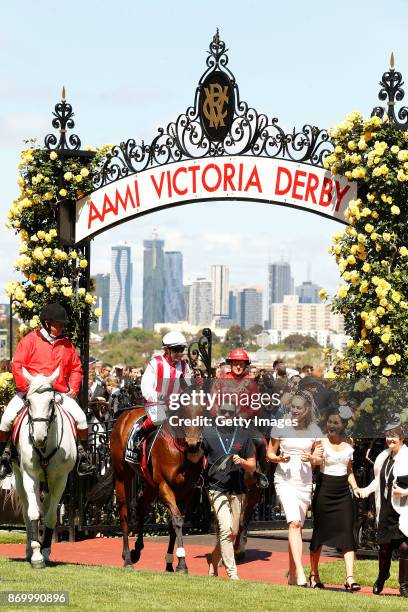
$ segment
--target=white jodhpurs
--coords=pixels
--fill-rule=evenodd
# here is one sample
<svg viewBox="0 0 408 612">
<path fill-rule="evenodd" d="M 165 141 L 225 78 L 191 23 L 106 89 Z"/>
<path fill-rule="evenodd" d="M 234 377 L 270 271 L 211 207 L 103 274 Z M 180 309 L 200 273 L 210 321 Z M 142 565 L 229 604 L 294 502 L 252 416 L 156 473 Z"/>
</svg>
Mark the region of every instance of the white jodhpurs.
<svg viewBox="0 0 408 612">
<path fill-rule="evenodd" d="M 162 424 L 167 418 L 166 411 L 166 405 L 161 403 L 152 405 L 146 407 L 146 412 L 151 419 L 154 424 L 158 426 Z"/>
<path fill-rule="evenodd" d="M 0 424 L 0 431 L 11 431 L 16 417 L 18 413 L 24 405 L 24 399 L 23 401 L 24 394 L 20 393 L 17 393 L 8 404 L 3 414 Z M 78 429 L 87 429 L 87 422 L 85 414 L 82 409 L 75 400 L 62 393 L 63 403 L 63 407 L 73 418 Z"/>
</svg>

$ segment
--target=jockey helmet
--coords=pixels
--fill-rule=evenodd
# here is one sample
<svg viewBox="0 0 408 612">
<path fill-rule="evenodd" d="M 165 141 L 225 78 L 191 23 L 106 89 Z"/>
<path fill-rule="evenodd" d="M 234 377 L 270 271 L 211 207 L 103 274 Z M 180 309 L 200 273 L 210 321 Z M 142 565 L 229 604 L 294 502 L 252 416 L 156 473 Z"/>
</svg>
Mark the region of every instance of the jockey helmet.
<svg viewBox="0 0 408 612">
<path fill-rule="evenodd" d="M 68 318 L 67 313 L 65 309 L 61 304 L 57 303 L 50 303 L 43 307 L 40 313 L 40 320 L 42 324 L 46 321 L 55 321 L 59 322 L 68 323 Z"/>
<path fill-rule="evenodd" d="M 172 331 L 164 335 L 162 342 L 162 346 L 170 348 L 177 346 L 186 346 L 187 342 L 185 336 L 181 333 L 176 331 Z"/>
<path fill-rule="evenodd" d="M 230 351 L 226 359 L 226 363 L 230 365 L 232 361 L 245 361 L 248 365 L 251 363 L 249 357 L 247 353 L 244 349 L 240 348 L 237 348 Z"/>
</svg>

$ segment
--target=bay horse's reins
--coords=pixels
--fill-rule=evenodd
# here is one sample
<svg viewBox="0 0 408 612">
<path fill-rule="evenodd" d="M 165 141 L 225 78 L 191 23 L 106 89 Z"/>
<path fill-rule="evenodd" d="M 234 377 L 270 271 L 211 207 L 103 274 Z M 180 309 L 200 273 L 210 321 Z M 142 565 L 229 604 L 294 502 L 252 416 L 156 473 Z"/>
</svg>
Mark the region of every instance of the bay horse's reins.
<svg viewBox="0 0 408 612">
<path fill-rule="evenodd" d="M 33 423 L 38 422 L 43 422 L 47 423 L 47 437 L 48 435 L 48 430 L 51 424 L 57 417 L 55 409 L 56 403 L 55 397 L 56 395 L 56 390 L 50 387 L 36 391 L 36 393 L 53 392 L 53 397 L 50 402 L 52 405 L 51 414 L 46 418 L 39 417 L 37 418 L 33 418 L 30 411 L 30 400 L 26 397 L 25 404 L 27 411 L 27 415 L 29 427 L 29 439 L 40 460 L 40 464 L 43 470 L 45 479 L 46 486 L 48 487 L 47 471 L 46 471 L 50 461 L 59 449 L 61 446 L 64 430 L 64 419 L 61 418 L 62 425 L 60 438 L 55 448 L 46 456 L 35 444 L 33 436 Z"/>
</svg>

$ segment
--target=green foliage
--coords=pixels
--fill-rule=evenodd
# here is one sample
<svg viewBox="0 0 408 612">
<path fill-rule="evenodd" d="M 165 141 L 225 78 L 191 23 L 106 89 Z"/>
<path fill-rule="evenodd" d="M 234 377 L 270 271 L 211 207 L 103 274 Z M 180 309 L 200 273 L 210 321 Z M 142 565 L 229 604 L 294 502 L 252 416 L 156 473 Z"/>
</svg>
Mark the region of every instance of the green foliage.
<svg viewBox="0 0 408 612">
<path fill-rule="evenodd" d="M 335 235 L 331 251 L 335 257 L 345 283 L 340 285 L 333 301 L 333 310 L 344 315 L 346 333 L 350 335 L 351 339 L 345 352 L 337 354 L 334 368 L 337 375 L 363 373 L 370 376 L 405 377 L 407 373 L 408 357 L 406 342 L 408 335 L 408 259 L 407 236 L 408 212 L 408 131 L 400 130 L 392 123 L 374 116 L 364 121 L 360 113 L 351 113 L 343 124 L 330 131 L 335 146 L 334 152 L 325 159 L 325 166 L 331 169 L 332 174 L 340 174 L 358 183 L 358 198 L 350 202 L 345 214 L 350 226 Z"/>
<path fill-rule="evenodd" d="M 316 348 L 320 346 L 316 340 L 310 336 L 298 334 L 291 334 L 284 339 L 283 342 L 284 345 L 292 350 L 306 350 L 310 348 Z"/>
<path fill-rule="evenodd" d="M 62 200 L 69 199 L 75 207 L 75 201 L 92 190 L 92 176 L 100 167 L 108 151 L 106 147 L 97 151 L 92 159 L 68 158 L 59 157 L 57 152 L 36 148 L 32 146 L 21 153 L 20 172 L 18 179 L 21 194 L 13 203 L 9 212 L 7 225 L 21 236 L 20 254 L 15 263 L 16 269 L 20 271 L 25 279 L 20 282 L 9 282 L 6 289 L 9 296 L 13 297 L 13 310 L 24 322 L 18 330 L 23 334 L 39 325 L 39 312 L 46 303 L 58 301 L 67 309 L 70 321 L 67 330 L 73 341 L 77 344 L 80 320 L 87 316 L 91 322 L 96 320 L 97 311 L 93 311 L 94 297 L 83 288 L 88 263 L 79 249 L 61 248 L 59 243 L 57 229 L 58 206 Z"/>
</svg>

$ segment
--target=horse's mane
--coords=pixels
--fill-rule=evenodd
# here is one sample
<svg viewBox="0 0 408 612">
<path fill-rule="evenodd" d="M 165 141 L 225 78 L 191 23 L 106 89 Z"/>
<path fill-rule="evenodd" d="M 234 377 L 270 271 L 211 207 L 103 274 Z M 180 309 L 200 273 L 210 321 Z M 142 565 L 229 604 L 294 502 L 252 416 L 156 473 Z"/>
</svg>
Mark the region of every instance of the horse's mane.
<svg viewBox="0 0 408 612">
<path fill-rule="evenodd" d="M 48 390 L 52 387 L 49 381 L 49 378 L 43 375 L 39 374 L 40 375 L 35 376 L 30 383 L 29 388 L 27 392 L 27 398 L 34 394 L 43 391 Z"/>
</svg>

